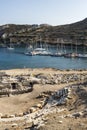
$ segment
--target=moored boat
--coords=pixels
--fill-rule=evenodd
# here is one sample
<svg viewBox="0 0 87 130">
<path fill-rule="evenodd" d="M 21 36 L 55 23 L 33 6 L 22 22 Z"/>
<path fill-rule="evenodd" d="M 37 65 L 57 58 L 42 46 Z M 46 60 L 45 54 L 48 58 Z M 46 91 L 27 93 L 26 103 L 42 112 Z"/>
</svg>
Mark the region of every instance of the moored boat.
<svg viewBox="0 0 87 130">
<path fill-rule="evenodd" d="M 69 54 L 65 54 L 64 57 L 71 58 L 77 58 L 78 56 L 78 54 L 76 53 L 67 53 Z"/>
<path fill-rule="evenodd" d="M 44 48 L 37 48 L 32 51 L 32 55 L 36 55 L 47 56 L 51 54 L 52 53 L 48 51 Z"/>
<path fill-rule="evenodd" d="M 13 45 L 11 44 L 6 48 L 9 50 L 14 50 L 15 49 Z"/>
<path fill-rule="evenodd" d="M 87 58 L 87 54 L 78 54 L 78 57 L 81 58 Z"/>
</svg>

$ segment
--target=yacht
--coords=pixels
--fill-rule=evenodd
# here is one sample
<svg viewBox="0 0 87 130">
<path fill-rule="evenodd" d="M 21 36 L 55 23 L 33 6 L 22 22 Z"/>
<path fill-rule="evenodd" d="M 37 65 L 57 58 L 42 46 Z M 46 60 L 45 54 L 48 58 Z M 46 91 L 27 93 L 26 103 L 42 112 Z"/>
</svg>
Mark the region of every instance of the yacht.
<svg viewBox="0 0 87 130">
<path fill-rule="evenodd" d="M 27 46 L 26 52 L 24 52 L 25 55 L 32 56 L 33 55 L 32 52 L 33 49 L 31 45 L 30 44 L 28 48 Z"/>
<path fill-rule="evenodd" d="M 87 58 L 87 49 L 85 45 L 83 47 L 83 54 L 78 54 L 78 57 L 81 58 Z"/>
<path fill-rule="evenodd" d="M 11 45 L 6 48 L 9 50 L 14 50 L 14 48 L 12 44 L 9 44 Z"/>
<path fill-rule="evenodd" d="M 64 57 L 70 58 L 74 58 L 78 57 L 78 54 L 76 53 L 67 53 L 69 54 L 65 54 Z"/>
<path fill-rule="evenodd" d="M 78 54 L 78 57 L 81 58 L 87 58 L 87 54 Z"/>
<path fill-rule="evenodd" d="M 62 43 L 64 43 L 62 38 L 61 42 L 60 40 L 60 44 L 59 45 L 59 40 L 57 38 L 57 52 L 52 54 L 51 56 L 56 57 L 60 57 L 65 55 L 66 54 L 65 45 Z"/>
<path fill-rule="evenodd" d="M 79 54 L 78 53 L 78 52 L 77 48 L 78 50 L 77 46 L 77 42 L 76 40 L 75 51 L 73 53 L 72 43 L 71 46 L 71 53 L 68 53 L 64 55 L 64 57 L 71 58 L 77 58 Z"/>
<path fill-rule="evenodd" d="M 38 55 L 47 56 L 51 54 L 51 52 L 50 52 L 44 48 L 37 48 L 32 51 L 32 55 Z"/>
<path fill-rule="evenodd" d="M 8 50 L 14 50 L 14 48 L 12 47 L 7 47 Z"/>
</svg>

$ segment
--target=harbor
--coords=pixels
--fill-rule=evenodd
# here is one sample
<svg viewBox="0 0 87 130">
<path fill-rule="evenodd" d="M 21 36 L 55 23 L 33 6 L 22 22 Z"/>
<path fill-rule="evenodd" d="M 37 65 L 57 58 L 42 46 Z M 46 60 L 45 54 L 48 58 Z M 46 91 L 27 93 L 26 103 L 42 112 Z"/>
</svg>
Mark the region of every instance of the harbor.
<svg viewBox="0 0 87 130">
<path fill-rule="evenodd" d="M 25 47 L 14 47 L 14 49 L 9 50 L 6 48 L 0 48 L 0 69 L 6 69 L 23 68 L 45 68 L 43 67 L 48 68 L 46 67 L 61 69 L 87 69 L 87 60 L 86 56 L 83 52 L 82 49 L 83 51 L 82 47 L 78 47 L 78 52 L 79 56 L 72 56 L 71 58 L 71 49 L 70 47 L 66 47 L 66 53 L 64 54 L 61 53 L 61 48 L 57 53 L 57 49 L 56 46 L 48 46 L 48 50 L 47 51 L 45 47 L 41 48 L 40 47 L 36 48 L 34 49 L 36 50 L 32 50 L 32 54 L 34 55 L 31 55 L 28 51 L 27 52 Z M 73 51 L 76 55 L 75 50 L 75 45 L 73 48 Z M 37 54 L 34 53 L 37 52 Z M 70 53 L 70 57 L 69 55 Z"/>
<path fill-rule="evenodd" d="M 36 0 L 38 1 L 30 0 L 8 0 L 1 0 L 0 17 L 0 130 L 87 130 L 87 6 L 87 1 L 78 0 L 80 1 L 69 0 L 65 1 L 65 0 L 60 1 L 58 0 Z"/>
</svg>

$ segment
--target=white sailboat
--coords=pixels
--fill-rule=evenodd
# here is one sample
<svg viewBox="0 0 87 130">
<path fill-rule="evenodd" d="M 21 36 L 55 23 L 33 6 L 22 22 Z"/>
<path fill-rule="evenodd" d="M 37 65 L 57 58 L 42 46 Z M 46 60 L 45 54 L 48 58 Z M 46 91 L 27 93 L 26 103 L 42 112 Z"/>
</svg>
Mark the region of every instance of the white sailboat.
<svg viewBox="0 0 87 130">
<path fill-rule="evenodd" d="M 11 45 L 6 48 L 9 50 L 14 50 L 14 48 L 12 44 L 9 44 Z"/>
<path fill-rule="evenodd" d="M 32 51 L 32 55 L 38 55 L 43 56 L 47 56 L 51 54 L 52 53 L 48 51 L 48 48 L 42 46 L 41 40 L 41 36 L 40 38 L 40 47 L 37 48 L 37 47 Z"/>
<path fill-rule="evenodd" d="M 30 44 L 27 48 L 25 53 L 23 54 L 30 56 L 34 55 L 32 53 L 33 48 Z"/>
<path fill-rule="evenodd" d="M 83 53 L 84 54 L 78 54 L 78 57 L 81 58 L 87 58 L 86 48 L 84 44 Z"/>
<path fill-rule="evenodd" d="M 38 55 L 43 56 L 47 56 L 51 54 L 51 52 L 50 52 L 44 48 L 40 47 L 42 48 L 37 48 L 32 51 L 32 55 Z"/>
<path fill-rule="evenodd" d="M 87 54 L 78 54 L 78 57 L 81 58 L 87 58 Z"/>
<path fill-rule="evenodd" d="M 71 58 L 77 58 L 78 57 L 77 48 L 77 40 L 76 43 L 75 52 L 72 51 L 72 43 L 71 46 L 71 53 L 68 53 L 64 55 L 64 57 Z"/>
<path fill-rule="evenodd" d="M 66 52 L 63 39 L 58 39 L 57 37 L 57 52 L 51 55 L 52 56 L 56 57 L 60 57 L 64 55 Z M 60 46 L 59 44 L 60 42 Z"/>
</svg>

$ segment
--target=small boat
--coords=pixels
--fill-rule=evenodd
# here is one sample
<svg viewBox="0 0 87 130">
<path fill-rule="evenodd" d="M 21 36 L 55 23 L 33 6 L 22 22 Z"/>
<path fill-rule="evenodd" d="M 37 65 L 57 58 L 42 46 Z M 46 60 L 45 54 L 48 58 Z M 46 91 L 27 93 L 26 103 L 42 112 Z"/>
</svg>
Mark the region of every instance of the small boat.
<svg viewBox="0 0 87 130">
<path fill-rule="evenodd" d="M 48 47 L 46 43 L 45 42 L 46 46 L 44 47 L 42 46 L 41 41 L 41 36 L 40 38 L 40 47 L 38 48 L 36 47 L 32 52 L 33 56 L 34 55 L 47 56 L 48 56 L 52 53 L 49 51 L 48 52 Z"/>
<path fill-rule="evenodd" d="M 78 57 L 81 58 L 87 58 L 87 54 L 78 54 Z"/>
<path fill-rule="evenodd" d="M 54 53 L 50 56 L 55 57 L 60 57 L 65 55 L 66 53 L 65 47 L 63 43 L 64 43 L 63 39 L 60 39 L 57 38 L 57 48 L 56 46 L 57 50 L 56 53 Z M 59 40 L 60 40 L 60 44 L 59 41 Z"/>
<path fill-rule="evenodd" d="M 59 52 L 57 53 L 51 54 L 52 57 L 59 57 L 63 56 L 63 53 Z"/>
<path fill-rule="evenodd" d="M 14 48 L 12 47 L 7 47 L 8 50 L 14 50 Z"/>
<path fill-rule="evenodd" d="M 71 58 L 78 58 L 79 53 L 78 55 L 78 53 L 77 42 L 76 40 L 76 42 L 75 51 L 73 53 L 72 50 L 73 52 L 72 47 L 72 43 L 71 46 L 71 53 L 68 53 L 64 55 L 64 57 Z"/>
<path fill-rule="evenodd" d="M 28 56 L 33 56 L 32 52 L 25 52 L 24 54 Z"/>
<path fill-rule="evenodd" d="M 86 50 L 87 50 L 86 46 L 83 46 L 83 53 L 82 54 L 78 54 L 78 57 L 81 58 L 87 58 L 87 54 Z"/>
<path fill-rule="evenodd" d="M 30 44 L 28 48 L 27 46 L 26 52 L 23 53 L 28 56 L 32 56 L 33 55 L 32 52 L 32 46 Z"/>
<path fill-rule="evenodd" d="M 12 44 L 9 44 L 11 45 L 6 48 L 9 50 L 14 50 L 14 48 Z"/>
<path fill-rule="evenodd" d="M 78 56 L 78 54 L 76 53 L 67 53 L 69 54 L 65 54 L 64 57 L 71 58 L 77 58 Z"/>
</svg>

